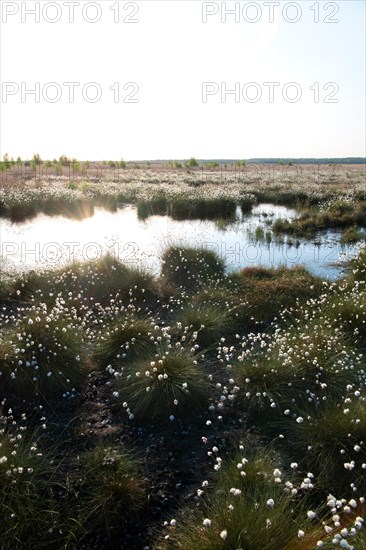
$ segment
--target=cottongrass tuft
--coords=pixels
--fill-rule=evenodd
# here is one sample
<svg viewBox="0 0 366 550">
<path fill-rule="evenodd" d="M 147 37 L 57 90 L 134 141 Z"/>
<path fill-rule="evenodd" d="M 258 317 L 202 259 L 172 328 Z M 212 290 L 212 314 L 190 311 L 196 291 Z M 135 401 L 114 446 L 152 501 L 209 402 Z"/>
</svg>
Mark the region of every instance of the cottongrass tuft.
<svg viewBox="0 0 366 550">
<path fill-rule="evenodd" d="M 194 413 L 207 407 L 211 384 L 203 367 L 197 360 L 196 356 L 182 347 L 162 349 L 158 352 L 157 357 L 153 355 L 149 358 L 126 365 L 121 376 L 116 378 L 115 385 L 122 397 L 127 403 L 129 408 L 138 419 L 159 419 L 165 422 L 169 421 L 170 416 L 188 418 Z"/>
</svg>

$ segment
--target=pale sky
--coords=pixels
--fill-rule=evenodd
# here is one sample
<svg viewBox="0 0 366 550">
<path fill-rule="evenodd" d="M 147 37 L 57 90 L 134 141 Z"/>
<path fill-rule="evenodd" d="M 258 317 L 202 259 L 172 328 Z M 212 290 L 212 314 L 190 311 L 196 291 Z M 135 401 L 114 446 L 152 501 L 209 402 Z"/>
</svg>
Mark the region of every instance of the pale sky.
<svg viewBox="0 0 366 550">
<path fill-rule="evenodd" d="M 0 153 L 29 159 L 36 151 L 44 158 L 57 158 L 62 154 L 80 159 L 145 159 L 172 158 L 331 157 L 365 156 L 365 4 L 364 0 L 312 1 L 203 2 L 196 0 L 97 1 L 1 1 L 1 130 Z M 25 92 L 39 87 L 39 98 Z M 71 82 L 80 84 L 74 86 L 74 103 L 70 99 Z M 29 11 L 33 9 L 39 12 L 39 23 Z M 113 99 L 119 90 L 119 103 Z M 101 98 L 93 103 L 97 91 Z M 74 22 L 69 21 L 74 9 Z M 268 100 L 272 89 L 273 101 Z"/>
</svg>

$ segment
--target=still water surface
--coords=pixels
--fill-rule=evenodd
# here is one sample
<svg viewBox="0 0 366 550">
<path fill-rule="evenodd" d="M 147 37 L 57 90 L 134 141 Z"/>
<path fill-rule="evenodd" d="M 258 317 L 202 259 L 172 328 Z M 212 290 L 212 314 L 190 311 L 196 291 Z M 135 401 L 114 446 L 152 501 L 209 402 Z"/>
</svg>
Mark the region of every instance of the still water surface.
<svg viewBox="0 0 366 550">
<path fill-rule="evenodd" d="M 159 273 L 162 254 L 168 245 L 203 246 L 215 250 L 225 261 L 228 271 L 238 270 L 243 267 L 261 265 L 271 267 L 304 264 L 313 274 L 332 279 L 340 277 L 344 271 L 339 259 L 349 258 L 356 253 L 355 247 L 344 247 L 339 244 L 340 232 L 329 231 L 312 240 L 303 240 L 289 244 L 286 237 L 266 239 L 270 232 L 271 223 L 278 218 L 292 219 L 297 215 L 293 209 L 269 204 L 261 204 L 253 209 L 251 214 L 243 214 L 238 207 L 235 222 L 199 220 L 176 221 L 167 216 L 152 216 L 145 220 L 139 220 L 135 206 L 126 206 L 113 213 L 97 207 L 93 216 L 79 220 L 41 214 L 24 223 L 13 223 L 6 219 L 0 219 L 1 268 L 5 271 L 24 271 L 52 266 L 57 267 L 64 265 L 75 259 L 87 260 L 99 257 L 109 251 L 131 265 L 146 267 L 155 274 Z M 258 239 L 257 227 L 263 227 L 264 239 Z"/>
</svg>

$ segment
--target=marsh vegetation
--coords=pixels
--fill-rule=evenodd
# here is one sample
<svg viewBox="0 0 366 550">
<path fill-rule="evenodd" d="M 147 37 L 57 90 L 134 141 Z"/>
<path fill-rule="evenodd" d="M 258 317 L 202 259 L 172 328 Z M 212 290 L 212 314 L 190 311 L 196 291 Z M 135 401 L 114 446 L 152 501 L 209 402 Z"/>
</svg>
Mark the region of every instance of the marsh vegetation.
<svg viewBox="0 0 366 550">
<path fill-rule="evenodd" d="M 171 245 L 164 248 L 161 271 L 156 275 L 126 264 L 111 254 L 85 262 L 74 262 L 61 268 L 19 273 L 1 282 L 0 374 L 1 424 L 0 429 L 1 549 L 109 549 L 270 550 L 314 550 L 318 548 L 365 549 L 366 477 L 366 368 L 365 359 L 366 311 L 366 255 L 362 247 L 341 278 L 333 282 L 314 275 L 302 266 L 284 267 L 255 266 L 229 271 L 220 256 L 206 248 Z M 360 228 L 353 214 L 363 212 L 363 197 L 353 195 L 352 211 L 336 208 L 337 215 L 351 217 L 349 228 Z M 318 208 L 335 209 L 329 198 L 320 197 Z M 315 203 L 315 189 L 306 189 L 310 209 Z M 234 184 L 235 192 L 242 190 L 243 183 Z M 173 184 L 161 183 L 164 192 Z M 262 202 L 257 188 L 255 200 Z M 303 210 L 298 219 L 307 219 Z"/>
</svg>

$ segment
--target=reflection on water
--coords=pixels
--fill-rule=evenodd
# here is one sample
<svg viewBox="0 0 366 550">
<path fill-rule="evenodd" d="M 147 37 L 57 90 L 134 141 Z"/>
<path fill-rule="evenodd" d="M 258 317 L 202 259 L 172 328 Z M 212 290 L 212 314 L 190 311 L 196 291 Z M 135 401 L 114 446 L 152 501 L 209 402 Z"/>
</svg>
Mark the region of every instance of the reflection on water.
<svg viewBox="0 0 366 550">
<path fill-rule="evenodd" d="M 0 203 L 0 224 L 3 224 L 2 219 L 6 219 L 13 223 L 17 223 L 21 224 L 26 223 L 37 218 L 39 214 L 45 214 L 48 216 L 61 216 L 72 219 L 81 220 L 94 215 L 94 205 L 91 201 L 80 199 L 71 202 L 49 199 L 41 205 L 31 204 L 17 205 L 10 205 L 5 209 Z M 116 211 L 116 205 L 103 201 L 103 207 L 107 210 L 112 211 Z"/>
<path fill-rule="evenodd" d="M 136 207 L 127 206 L 112 213 L 96 207 L 93 216 L 78 220 L 58 216 L 50 217 L 40 213 L 26 223 L 15 224 L 5 219 L 0 220 L 0 229 L 2 268 L 7 271 L 19 271 L 66 264 L 75 259 L 92 259 L 108 252 L 115 254 L 122 260 L 136 266 L 144 266 L 155 273 L 159 272 L 161 255 L 168 245 L 204 246 L 216 251 L 225 261 L 229 272 L 248 266 L 262 265 L 275 267 L 280 265 L 291 266 L 300 263 L 304 265 L 314 274 L 333 279 L 342 275 L 342 269 L 338 264 L 340 255 L 352 255 L 355 248 L 339 246 L 339 233 L 328 231 L 314 241 L 291 241 L 285 237 L 275 238 L 270 231 L 271 225 L 276 218 L 294 218 L 297 212 L 286 207 L 267 204 L 254 207 L 251 214 L 244 214 L 238 207 L 235 222 L 229 223 L 225 220 L 174 220 L 167 216 L 152 216 L 143 221 L 138 219 Z"/>
</svg>

